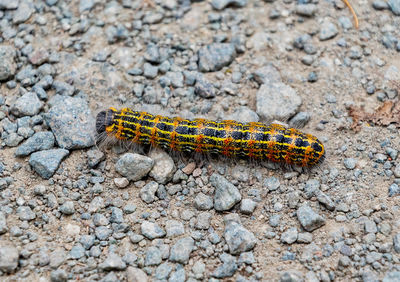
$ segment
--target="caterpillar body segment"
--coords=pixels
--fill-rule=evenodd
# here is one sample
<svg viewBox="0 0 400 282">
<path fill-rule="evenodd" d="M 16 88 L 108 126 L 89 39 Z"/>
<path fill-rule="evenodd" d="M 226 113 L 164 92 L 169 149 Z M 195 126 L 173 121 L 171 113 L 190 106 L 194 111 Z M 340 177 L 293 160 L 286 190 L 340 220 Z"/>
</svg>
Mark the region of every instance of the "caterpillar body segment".
<svg viewBox="0 0 400 282">
<path fill-rule="evenodd" d="M 236 158 L 246 158 L 260 160 L 269 160 L 274 162 L 305 167 L 310 167 L 316 165 L 324 159 L 325 151 L 323 144 L 313 135 L 303 133 L 296 129 L 283 126 L 275 123 L 268 125 L 256 122 L 243 123 L 231 120 L 226 120 L 218 122 L 205 119 L 198 119 L 190 120 L 177 117 L 169 117 L 151 114 L 146 112 L 134 111 L 128 108 L 120 110 L 110 108 L 99 113 L 96 120 L 96 131 L 100 134 L 105 133 L 109 136 L 147 146 L 155 146 L 167 150 L 173 150 L 185 153 L 204 153 L 213 156 L 222 156 Z"/>
</svg>

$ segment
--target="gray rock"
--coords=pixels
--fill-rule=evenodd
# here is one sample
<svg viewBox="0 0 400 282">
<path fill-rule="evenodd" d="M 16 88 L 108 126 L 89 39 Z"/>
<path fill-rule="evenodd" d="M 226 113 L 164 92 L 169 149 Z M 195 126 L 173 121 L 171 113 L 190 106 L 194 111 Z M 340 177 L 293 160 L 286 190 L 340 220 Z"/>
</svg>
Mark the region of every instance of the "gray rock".
<svg viewBox="0 0 400 282">
<path fill-rule="evenodd" d="M 308 123 L 311 118 L 311 114 L 308 112 L 299 112 L 290 120 L 289 125 L 292 127 L 297 128 L 301 128 L 305 126 Z"/>
<path fill-rule="evenodd" d="M 320 183 L 318 179 L 310 179 L 305 183 L 304 193 L 307 199 L 309 199 L 313 197 L 318 192 L 320 187 Z"/>
<path fill-rule="evenodd" d="M 24 94 L 24 95 L 17 99 L 11 109 L 12 113 L 17 116 L 32 116 L 38 114 L 40 110 L 43 106 L 43 104 L 38 97 L 35 92 L 28 92 Z"/>
<path fill-rule="evenodd" d="M 53 251 L 50 255 L 50 262 L 49 264 L 51 268 L 57 268 L 66 260 L 67 256 L 67 255 L 64 249 L 60 247 Z"/>
<path fill-rule="evenodd" d="M 224 236 L 229 248 L 229 252 L 234 255 L 249 251 L 253 249 L 256 243 L 256 239 L 253 233 L 249 231 L 240 224 L 234 221 L 228 221 L 225 225 Z"/>
<path fill-rule="evenodd" d="M 389 0 L 388 3 L 387 3 L 390 9 L 394 15 L 399 16 L 400 16 L 400 0 Z"/>
<path fill-rule="evenodd" d="M 385 276 L 382 281 L 383 282 L 396 282 L 400 281 L 400 271 L 394 271 L 390 272 L 387 272 Z M 400 12 L 399 10 L 399 14 L 400 16 Z"/>
<path fill-rule="evenodd" d="M 172 268 L 168 263 L 164 263 L 160 265 L 156 268 L 155 273 L 155 275 L 154 273 L 156 279 L 161 280 L 167 279 L 172 270 Z"/>
<path fill-rule="evenodd" d="M 209 178 L 211 183 L 215 189 L 214 202 L 214 206 L 215 210 L 220 211 L 225 211 L 230 209 L 237 203 L 241 201 L 241 195 L 238 189 L 224 177 L 215 173 Z"/>
<path fill-rule="evenodd" d="M 6 217 L 4 213 L 0 211 L 0 235 L 6 233 L 8 230 Z"/>
<path fill-rule="evenodd" d="M 100 226 L 95 229 L 95 234 L 98 239 L 102 241 L 107 240 L 112 233 L 112 230 L 105 226 Z"/>
<path fill-rule="evenodd" d="M 302 232 L 304 233 L 299 233 L 297 238 L 297 242 L 299 243 L 303 243 L 308 244 L 312 242 L 313 238 L 312 234 L 307 232 Z"/>
<path fill-rule="evenodd" d="M 109 253 L 108 257 L 106 259 L 103 263 L 99 264 L 99 268 L 106 271 L 117 270 L 122 270 L 126 269 L 126 264 L 118 254 L 113 253 Z"/>
<path fill-rule="evenodd" d="M 159 265 L 162 261 L 161 251 L 156 247 L 152 246 L 150 246 L 147 250 L 145 254 L 145 266 L 154 266 Z"/>
<path fill-rule="evenodd" d="M 282 82 L 281 76 L 278 69 L 271 64 L 269 64 L 265 66 L 260 68 L 253 72 L 253 76 L 254 80 L 258 82 L 260 84 L 266 84 L 277 83 Z"/>
<path fill-rule="evenodd" d="M 299 109 L 302 103 L 302 99 L 301 98 L 292 87 L 281 82 L 272 82 L 274 83 L 263 84 L 257 92 L 256 97 L 256 104 L 257 114 L 266 120 L 286 120 L 291 117 L 295 115 Z"/>
<path fill-rule="evenodd" d="M 143 221 L 143 223 L 141 225 L 141 233 L 147 238 L 152 240 L 152 239 L 164 237 L 166 234 L 166 232 L 156 223 L 155 223 L 148 221 Z"/>
<path fill-rule="evenodd" d="M 66 282 L 68 277 L 66 271 L 63 269 L 59 269 L 52 271 L 50 274 L 50 281 L 53 282 Z"/>
<path fill-rule="evenodd" d="M 61 213 L 65 214 L 66 215 L 71 215 L 75 213 L 75 211 L 74 202 L 72 201 L 67 201 L 61 205 L 59 209 Z"/>
<path fill-rule="evenodd" d="M 15 48 L 11 46 L 3 45 L 5 46 L 0 46 L 0 81 L 8 80 L 10 78 L 15 75 L 16 69 L 17 67 L 15 61 L 14 61 L 16 54 Z M 5 1 L 10 2 L 16 2 L 17 4 L 17 1 L 10 1 L 6 0 Z M 0 0 L 0 2 L 0 8 L 2 4 L 1 1 L 4 1 L 4 0 Z"/>
<path fill-rule="evenodd" d="M 186 280 L 186 275 L 185 270 L 182 265 L 178 265 L 175 271 L 171 273 L 170 278 L 169 277 L 168 282 L 185 282 Z"/>
<path fill-rule="evenodd" d="M 213 0 L 211 1 L 211 5 L 214 9 L 219 10 L 221 10 L 227 7 L 227 6 L 231 6 L 240 8 L 246 6 L 247 4 L 247 0 Z"/>
<path fill-rule="evenodd" d="M 64 96 L 72 96 L 73 95 L 75 91 L 75 87 L 72 85 L 68 83 L 61 81 L 55 80 L 54 82 L 53 80 L 52 86 L 55 90 L 56 94 Z M 64 98 L 66 97 L 62 97 Z"/>
<path fill-rule="evenodd" d="M 69 154 L 69 151 L 64 149 L 52 149 L 36 152 L 31 154 L 29 161 L 29 163 L 32 167 L 41 177 L 45 179 L 49 179 L 55 172 L 63 159 Z"/>
<path fill-rule="evenodd" d="M 156 200 L 156 196 L 155 195 L 159 186 L 157 182 L 153 181 L 152 181 L 148 183 L 143 187 L 141 188 L 140 192 L 140 196 L 143 201 L 147 203 L 151 203 L 155 201 Z"/>
<path fill-rule="evenodd" d="M 324 225 L 325 223 L 325 219 L 323 218 L 312 210 L 313 209 L 306 204 L 303 204 L 297 211 L 297 216 L 300 223 L 304 229 L 310 232 Z"/>
<path fill-rule="evenodd" d="M 151 79 L 155 78 L 158 74 L 158 67 L 156 66 L 154 66 L 148 63 L 145 63 L 143 67 L 143 75 L 147 78 Z"/>
<path fill-rule="evenodd" d="M 150 154 L 149 156 L 154 162 L 153 168 L 151 170 L 149 174 L 149 175 L 155 179 L 155 181 L 161 184 L 164 184 L 171 180 L 176 170 L 176 168 L 173 160 L 165 151 L 159 150 L 153 150 Z"/>
<path fill-rule="evenodd" d="M 134 267 L 130 266 L 129 268 L 128 266 L 126 273 L 127 277 L 127 281 L 132 282 L 148 282 L 147 275 L 144 271 L 139 268 Z"/>
<path fill-rule="evenodd" d="M 280 182 L 278 178 L 274 177 L 269 177 L 264 180 L 263 184 L 269 191 L 273 191 L 277 190 L 280 186 Z"/>
<path fill-rule="evenodd" d="M 154 161 L 150 158 L 137 154 L 131 153 L 127 153 L 120 157 L 115 166 L 116 171 L 123 176 L 124 176 L 130 180 L 135 181 L 139 180 L 146 176 L 154 165 Z"/>
<path fill-rule="evenodd" d="M 193 250 L 194 246 L 194 240 L 190 237 L 185 237 L 183 238 L 178 240 L 171 248 L 169 259 L 171 261 L 180 263 L 185 264 L 188 262 L 190 255 Z"/>
<path fill-rule="evenodd" d="M 327 21 L 326 21 L 322 23 L 319 35 L 319 39 L 322 41 L 328 40 L 333 38 L 338 34 L 338 30 L 336 26 L 336 25 L 331 22 Z"/>
<path fill-rule="evenodd" d="M 49 112 L 45 116 L 46 121 L 56 138 L 58 144 L 61 148 L 68 149 L 76 149 L 89 147 L 93 145 L 95 140 L 94 133 L 95 125 L 95 121 L 92 115 L 87 102 L 84 99 L 75 97 L 62 97 L 54 102 Z"/>
<path fill-rule="evenodd" d="M 17 269 L 18 265 L 19 253 L 17 248 L 12 245 L 9 245 L 4 242 L 2 242 L 0 246 L 0 271 L 7 273 L 12 273 Z"/>
<path fill-rule="evenodd" d="M 223 278 L 230 277 L 234 275 L 238 268 L 237 262 L 235 257 L 229 254 L 225 253 L 224 253 L 220 255 L 220 259 L 224 263 L 215 269 L 215 271 L 210 275 L 217 278 Z"/>
<path fill-rule="evenodd" d="M 161 57 L 159 47 L 155 44 L 151 43 L 147 45 L 147 47 L 146 52 L 144 56 L 145 60 L 152 63 L 159 64 L 162 62 L 162 58 Z"/>
<path fill-rule="evenodd" d="M 15 152 L 15 156 L 20 157 L 27 156 L 33 152 L 51 149 L 54 145 L 55 140 L 54 135 L 50 132 L 46 131 L 48 132 L 38 132 L 36 133 L 25 142 L 21 145 L 19 146 Z"/>
<path fill-rule="evenodd" d="M 88 250 L 94 245 L 95 241 L 95 236 L 93 235 L 82 235 L 79 241 L 83 246 L 84 248 Z"/>
<path fill-rule="evenodd" d="M 49 55 L 48 51 L 44 48 L 40 48 L 36 50 L 35 50 L 31 53 L 28 56 L 29 61 L 34 65 L 41 65 L 46 62 L 48 61 Z"/>
<path fill-rule="evenodd" d="M 195 226 L 196 229 L 202 229 L 206 230 L 209 229 L 210 225 L 210 221 L 211 221 L 212 214 L 208 212 L 202 212 L 198 214 Z"/>
<path fill-rule="evenodd" d="M 299 15 L 303 16 L 310 17 L 314 16 L 317 11 L 317 6 L 314 4 L 300 4 L 296 5 L 296 13 Z"/>
<path fill-rule="evenodd" d="M 387 1 L 380 0 L 376 0 L 374 1 L 373 1 L 372 5 L 374 9 L 379 10 L 384 10 L 389 8 L 388 3 L 385 2 Z"/>
<path fill-rule="evenodd" d="M 282 232 L 281 238 L 281 242 L 288 244 L 292 244 L 292 243 L 296 242 L 296 241 L 298 237 L 298 232 L 296 227 L 291 227 L 293 228 L 290 228 L 283 233 Z"/>
<path fill-rule="evenodd" d="M 82 13 L 86 11 L 90 11 L 94 6 L 95 5 L 95 1 L 93 0 L 80 0 L 79 5 L 79 12 Z"/>
<path fill-rule="evenodd" d="M 198 79 L 196 80 L 195 89 L 195 94 L 203 98 L 209 99 L 215 97 L 216 95 L 216 91 L 214 87 L 208 80 L 204 79 Z"/>
<path fill-rule="evenodd" d="M 171 84 L 174 88 L 180 88 L 184 86 L 184 77 L 182 73 L 183 72 L 173 72 L 171 71 L 166 73 L 166 77 L 170 80 Z"/>
<path fill-rule="evenodd" d="M 33 3 L 29 1 L 21 1 L 18 6 L 18 7 L 13 16 L 13 23 L 16 24 L 22 23 L 28 20 L 31 16 L 34 11 Z"/>
<path fill-rule="evenodd" d="M 217 71 L 228 65 L 235 59 L 236 55 L 235 48 L 233 44 L 225 43 L 213 43 L 203 47 L 198 51 L 199 63 L 198 61 L 199 70 L 203 72 L 210 72 Z"/>
<path fill-rule="evenodd" d="M 335 204 L 333 200 L 326 194 L 323 192 L 319 190 L 315 193 L 315 195 L 319 203 L 323 204 L 328 210 L 333 211 L 335 208 Z"/>
<path fill-rule="evenodd" d="M 123 211 L 119 208 L 115 207 L 112 207 L 111 210 L 110 222 L 113 223 L 123 223 L 124 221 L 123 215 Z"/>
<path fill-rule="evenodd" d="M 168 220 L 165 225 L 167 236 L 168 237 L 175 237 L 184 234 L 184 226 L 182 222 L 175 220 Z"/>
<path fill-rule="evenodd" d="M 234 120 L 236 120 L 240 122 L 259 122 L 259 118 L 256 112 L 255 112 L 246 106 L 241 106 L 236 110 L 233 113 L 227 117 L 227 119 Z"/>
<path fill-rule="evenodd" d="M 243 214 L 247 214 L 249 215 L 253 213 L 257 205 L 257 203 L 251 199 L 244 199 L 241 201 L 240 210 Z"/>
<path fill-rule="evenodd" d="M 25 221 L 25 220 L 28 221 L 34 220 L 36 217 L 36 215 L 29 206 L 19 206 L 17 210 L 17 214 L 19 217 L 19 219 Z"/>
<path fill-rule="evenodd" d="M 400 253 L 400 233 L 398 233 L 394 235 L 393 238 L 393 242 L 394 250 L 398 253 Z"/>
<path fill-rule="evenodd" d="M 281 282 L 302 282 L 304 281 L 303 276 L 303 274 L 297 271 L 287 271 L 282 274 L 279 280 Z"/>
<path fill-rule="evenodd" d="M 393 183 L 389 188 L 388 195 L 389 193 L 389 197 L 390 197 L 400 194 L 400 187 L 395 183 Z"/>
<path fill-rule="evenodd" d="M 88 151 L 87 150 L 88 166 L 92 168 L 96 167 L 99 163 L 105 159 L 105 154 L 101 151 L 97 149 L 92 149 Z"/>
<path fill-rule="evenodd" d="M 71 258 L 74 259 L 79 259 L 85 256 L 85 248 L 79 243 L 75 245 L 74 245 L 71 249 L 69 253 Z"/>
<path fill-rule="evenodd" d="M 344 164 L 346 168 L 350 170 L 355 168 L 357 163 L 357 161 L 355 159 L 351 158 L 345 158 L 344 160 Z"/>
<path fill-rule="evenodd" d="M 6 146 L 10 147 L 14 147 L 18 146 L 18 145 L 24 138 L 16 133 L 13 132 L 8 135 L 5 141 Z"/>
<path fill-rule="evenodd" d="M 19 4 L 19 0 L 12 1 L 8 0 L 0 0 L 0 10 L 12 10 L 17 9 L 17 8 Z"/>
<path fill-rule="evenodd" d="M 213 206 L 213 201 L 211 197 L 200 192 L 200 193 L 197 194 L 194 200 L 194 204 L 197 209 L 200 210 L 210 210 Z"/>
</svg>

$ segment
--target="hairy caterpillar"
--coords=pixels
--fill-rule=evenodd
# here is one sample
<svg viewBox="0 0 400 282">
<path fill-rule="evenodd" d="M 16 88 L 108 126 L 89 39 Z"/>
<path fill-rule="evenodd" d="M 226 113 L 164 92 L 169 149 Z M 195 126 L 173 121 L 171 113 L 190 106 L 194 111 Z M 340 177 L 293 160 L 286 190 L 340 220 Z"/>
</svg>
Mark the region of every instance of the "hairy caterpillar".
<svg viewBox="0 0 400 282">
<path fill-rule="evenodd" d="M 313 135 L 303 133 L 293 128 L 287 128 L 278 124 L 272 124 L 268 125 L 256 122 L 242 123 L 231 120 L 226 120 L 219 122 L 203 119 L 188 120 L 178 117 L 173 118 L 157 115 L 153 115 L 146 112 L 134 111 L 128 108 L 124 108 L 120 111 L 110 107 L 108 110 L 98 113 L 96 121 L 96 130 L 99 135 L 105 132 L 108 136 L 113 136 L 120 140 L 125 140 L 143 145 L 160 147 L 164 149 L 170 149 L 186 153 L 205 153 L 215 156 L 221 156 L 256 159 L 307 167 L 311 167 L 322 161 L 325 154 L 324 145 Z"/>
</svg>

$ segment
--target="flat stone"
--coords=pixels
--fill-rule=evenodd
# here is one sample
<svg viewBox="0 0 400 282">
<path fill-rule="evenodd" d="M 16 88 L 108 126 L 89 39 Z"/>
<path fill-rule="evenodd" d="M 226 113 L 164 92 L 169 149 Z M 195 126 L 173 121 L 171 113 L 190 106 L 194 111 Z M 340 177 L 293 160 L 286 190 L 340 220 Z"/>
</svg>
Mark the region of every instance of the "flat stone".
<svg viewBox="0 0 400 282">
<path fill-rule="evenodd" d="M 153 181 L 152 181 L 148 183 L 140 190 L 140 196 L 143 201 L 147 203 L 151 203 L 155 201 L 157 198 L 155 195 L 157 191 L 159 186 L 157 182 Z"/>
<path fill-rule="evenodd" d="M 165 152 L 161 150 L 153 150 L 149 155 L 149 156 L 154 162 L 154 164 L 149 174 L 152 178 L 153 177 L 156 182 L 160 184 L 164 184 L 171 180 L 176 170 L 176 168 L 173 159 Z"/>
<path fill-rule="evenodd" d="M 388 2 L 387 3 L 390 9 L 394 15 L 399 16 L 400 16 L 400 0 L 388 0 Z"/>
<path fill-rule="evenodd" d="M 215 269 L 215 271 L 210 275 L 217 278 L 225 278 L 230 277 L 234 275 L 238 268 L 237 262 L 235 257 L 226 253 L 224 253 L 220 255 L 220 260 L 224 263 Z"/>
<path fill-rule="evenodd" d="M 14 47 L 5 45 L 4 46 L 0 46 L 0 81 L 5 81 L 9 79 L 13 76 L 14 76 L 16 72 L 17 66 L 14 60 L 15 60 L 16 54 L 16 50 Z M 0 0 L 0 8 L 2 4 L 1 1 L 6 1 L 9 3 L 18 3 L 18 1 Z"/>
<path fill-rule="evenodd" d="M 6 242 L 0 242 L 0 271 L 7 273 L 12 273 L 17 269 L 18 265 L 19 254 L 18 249 L 14 246 Z"/>
<path fill-rule="evenodd" d="M 243 7 L 247 5 L 247 0 L 213 0 L 211 1 L 211 5 L 214 9 L 218 10 L 222 10 L 227 7 L 230 6 L 239 8 Z"/>
<path fill-rule="evenodd" d="M 156 223 L 155 223 L 148 221 L 143 221 L 143 223 L 141 225 L 141 233 L 146 237 L 149 239 L 161 238 L 165 236 L 166 234 L 166 232 Z"/>
<path fill-rule="evenodd" d="M 13 23 L 16 24 L 22 23 L 28 20 L 31 16 L 34 11 L 33 3 L 29 1 L 21 1 L 18 6 L 18 7 L 13 16 Z"/>
<path fill-rule="evenodd" d="M 203 72 L 210 72 L 217 71 L 228 65 L 235 59 L 236 55 L 235 48 L 233 44 L 225 43 L 212 43 L 201 48 L 198 52 L 199 62 L 198 61 L 199 70 Z"/>
<path fill-rule="evenodd" d="M 33 116 L 39 113 L 39 112 L 43 106 L 43 104 L 38 97 L 35 92 L 28 92 L 16 100 L 11 109 L 12 113 L 17 116 L 21 117 L 22 116 Z"/>
<path fill-rule="evenodd" d="M 128 267 L 126 272 L 127 280 L 127 281 L 132 282 L 147 282 L 148 280 L 147 274 L 142 270 L 139 268 L 134 267 L 130 266 L 131 267 Z"/>
<path fill-rule="evenodd" d="M 38 132 L 36 133 L 16 149 L 15 154 L 15 156 L 19 157 L 28 156 L 33 152 L 50 149 L 54 146 L 55 140 L 54 136 L 51 132 L 47 131 L 45 132 Z"/>
<path fill-rule="evenodd" d="M 253 249 L 256 243 L 256 239 L 253 233 L 249 231 L 240 224 L 234 221 L 228 221 L 225 225 L 224 236 L 229 248 L 229 252 L 234 255 L 249 251 Z"/>
<path fill-rule="evenodd" d="M 336 25 L 331 22 L 327 21 L 324 21 L 321 26 L 319 36 L 320 41 L 323 41 L 328 40 L 333 38 L 338 34 L 338 30 L 336 26 Z"/>
<path fill-rule="evenodd" d="M 11 0 L 0 0 L 0 10 L 12 10 L 17 9 L 17 8 L 19 4 L 19 0 L 9 1 Z"/>
<path fill-rule="evenodd" d="M 220 211 L 225 211 L 230 209 L 237 203 L 241 201 L 241 195 L 237 187 L 235 186 L 222 176 L 214 173 L 210 178 L 211 183 L 215 189 L 214 202 L 214 206 L 215 210 Z"/>
<path fill-rule="evenodd" d="M 94 128 L 95 130 L 95 120 L 87 103 L 84 99 L 75 97 L 66 97 L 62 96 L 54 102 L 49 112 L 45 116 L 46 121 L 56 138 L 58 144 L 61 148 L 68 149 L 78 149 L 90 147 L 94 145 L 95 139 Z"/>
<path fill-rule="evenodd" d="M 145 156 L 133 153 L 127 153 L 120 157 L 115 166 L 116 171 L 123 176 L 132 181 L 136 181 L 141 179 L 147 175 L 153 167 L 154 163 L 152 159 Z"/>
<path fill-rule="evenodd" d="M 116 270 L 122 270 L 126 269 L 126 264 L 118 254 L 113 253 L 109 253 L 108 257 L 106 259 L 103 263 L 99 264 L 99 268 L 107 271 Z"/>
<path fill-rule="evenodd" d="M 317 229 L 325 224 L 325 219 L 312 210 L 313 209 L 306 204 L 303 204 L 297 211 L 297 216 L 300 223 L 304 229 L 310 232 L 316 229 Z"/>
<path fill-rule="evenodd" d="M 167 237 L 175 237 L 184 234 L 184 226 L 182 222 L 175 220 L 168 220 L 165 225 L 166 230 L 167 234 Z"/>
<path fill-rule="evenodd" d="M 302 103 L 302 99 L 292 87 L 281 82 L 272 82 L 274 83 L 263 84 L 257 92 L 256 97 L 256 111 L 258 115 L 266 120 L 272 121 L 273 120 L 286 120 L 295 115 L 298 111 Z"/>
<path fill-rule="evenodd" d="M 52 149 L 36 152 L 31 154 L 29 161 L 29 163 L 32 167 L 41 177 L 45 179 L 49 179 L 55 172 L 63 159 L 69 154 L 69 151 L 64 149 Z"/>
<path fill-rule="evenodd" d="M 179 239 L 171 248 L 169 259 L 171 261 L 180 263 L 185 264 L 188 262 L 190 255 L 193 250 L 194 246 L 194 240 L 190 237 L 184 237 L 186 238 Z"/>
</svg>

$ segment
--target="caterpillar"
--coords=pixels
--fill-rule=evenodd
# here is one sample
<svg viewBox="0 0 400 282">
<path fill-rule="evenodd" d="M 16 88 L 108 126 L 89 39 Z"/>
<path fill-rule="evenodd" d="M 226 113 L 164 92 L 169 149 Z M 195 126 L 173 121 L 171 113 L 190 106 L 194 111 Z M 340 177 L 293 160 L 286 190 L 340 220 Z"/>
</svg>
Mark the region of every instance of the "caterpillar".
<svg viewBox="0 0 400 282">
<path fill-rule="evenodd" d="M 325 151 L 323 144 L 313 135 L 303 133 L 293 128 L 287 128 L 279 124 L 273 123 L 269 125 L 257 122 L 242 123 L 231 120 L 226 120 L 218 122 L 205 119 L 199 119 L 189 120 L 178 117 L 172 118 L 124 108 L 119 110 L 112 107 L 107 110 L 99 112 L 96 119 L 96 130 L 98 134 L 106 134 L 121 140 L 125 140 L 142 145 L 159 147 L 166 150 L 173 150 L 185 153 L 205 153 L 214 156 L 220 156 L 255 159 L 260 160 L 268 160 L 273 162 L 304 167 L 311 167 L 319 163 L 324 159 Z"/>
</svg>

